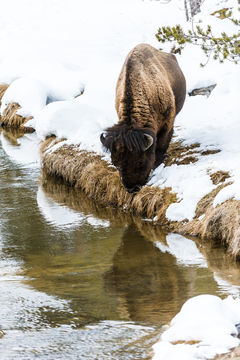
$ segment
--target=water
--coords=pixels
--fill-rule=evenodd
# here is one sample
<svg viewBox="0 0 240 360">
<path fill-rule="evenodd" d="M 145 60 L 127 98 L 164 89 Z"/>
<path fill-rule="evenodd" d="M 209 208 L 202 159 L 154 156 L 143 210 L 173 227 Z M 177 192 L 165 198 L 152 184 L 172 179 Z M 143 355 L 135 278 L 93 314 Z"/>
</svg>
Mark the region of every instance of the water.
<svg viewBox="0 0 240 360">
<path fill-rule="evenodd" d="M 239 295 L 240 283 L 239 266 L 231 261 L 222 249 L 185 238 L 179 235 L 167 234 L 159 227 L 155 228 L 150 223 L 111 208 L 103 208 L 85 197 L 83 193 L 67 187 L 59 180 L 47 177 L 40 172 L 37 140 L 33 134 L 16 139 L 16 134 L 1 132 L 0 161 L 0 328 L 5 334 L 0 340 L 0 359 L 42 359 L 46 360 L 65 359 L 101 360 L 150 359 L 152 353 L 151 346 L 158 340 L 163 328 L 180 309 L 181 305 L 190 297 L 204 293 L 216 294 L 223 297 L 229 294 Z"/>
</svg>

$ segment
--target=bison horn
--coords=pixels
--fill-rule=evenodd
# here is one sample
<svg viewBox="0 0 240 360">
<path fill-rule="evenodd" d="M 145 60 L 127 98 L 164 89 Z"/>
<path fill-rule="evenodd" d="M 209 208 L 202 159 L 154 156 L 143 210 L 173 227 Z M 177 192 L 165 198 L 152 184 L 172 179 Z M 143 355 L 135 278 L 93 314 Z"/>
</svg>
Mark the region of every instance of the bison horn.
<svg viewBox="0 0 240 360">
<path fill-rule="evenodd" d="M 106 135 L 107 135 L 105 131 L 104 134 L 103 132 L 100 136 L 100 139 L 102 143 L 103 145 L 106 139 Z"/>
<path fill-rule="evenodd" d="M 154 141 L 153 136 L 152 136 L 148 134 L 144 133 L 144 136 L 147 141 L 146 145 L 144 149 L 144 151 L 145 151 L 151 147 Z"/>
</svg>

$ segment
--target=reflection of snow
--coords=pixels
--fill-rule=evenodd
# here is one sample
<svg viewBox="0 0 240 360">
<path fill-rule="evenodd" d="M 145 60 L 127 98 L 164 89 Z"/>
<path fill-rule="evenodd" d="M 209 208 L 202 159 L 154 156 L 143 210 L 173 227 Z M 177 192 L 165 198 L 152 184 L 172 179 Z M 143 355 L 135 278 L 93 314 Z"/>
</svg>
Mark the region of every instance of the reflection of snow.
<svg viewBox="0 0 240 360">
<path fill-rule="evenodd" d="M 225 293 L 232 295 L 238 295 L 239 297 L 240 291 L 240 286 L 238 285 L 234 285 L 227 281 L 228 280 L 223 280 L 219 274 L 214 273 L 214 278 L 217 283 L 219 288 L 222 293 L 227 294 Z"/>
<path fill-rule="evenodd" d="M 104 222 L 104 220 L 96 219 L 95 217 L 91 216 L 87 216 L 87 218 L 86 219 L 88 223 L 94 227 L 109 227 L 110 224 L 109 221 L 105 220 Z"/>
<path fill-rule="evenodd" d="M 186 266 L 190 266 L 194 265 L 198 267 L 207 268 L 207 264 L 204 257 L 198 249 L 195 242 L 177 234 L 169 234 L 166 238 L 167 245 L 165 245 L 160 242 L 155 242 L 155 245 L 163 252 L 167 252 L 171 254 L 176 257 L 178 264 L 182 264 Z"/>
<path fill-rule="evenodd" d="M 161 341 L 154 345 L 155 354 L 153 360 L 183 360 L 206 359 L 212 358 L 218 354 L 224 353 L 239 345 L 240 341 L 237 337 L 238 332 L 236 326 L 240 321 L 240 299 L 234 299 L 230 296 L 223 300 L 216 296 L 210 295 L 201 295 L 190 299 L 184 304 L 181 310 L 172 320 L 169 328 L 162 334 Z"/>
<path fill-rule="evenodd" d="M 4 136 L 4 132 L 2 132 L 0 136 L 2 144 L 2 146 L 7 155 L 9 156 L 11 160 L 19 164 L 27 165 L 33 167 L 38 167 L 40 162 L 39 149 L 39 144 L 37 139 L 36 134 L 25 134 L 24 136 L 17 139 L 18 145 L 12 145 L 7 138 L 7 137 Z"/>
<path fill-rule="evenodd" d="M 94 218 L 93 216 L 87 216 L 81 213 L 82 212 L 75 211 L 61 204 L 59 204 L 46 196 L 42 189 L 39 187 L 37 195 L 37 202 L 40 210 L 46 221 L 54 225 L 59 227 L 70 228 L 74 228 L 81 225 L 85 223 L 89 223 L 91 225 L 95 227 L 109 227 L 109 222 Z"/>
</svg>

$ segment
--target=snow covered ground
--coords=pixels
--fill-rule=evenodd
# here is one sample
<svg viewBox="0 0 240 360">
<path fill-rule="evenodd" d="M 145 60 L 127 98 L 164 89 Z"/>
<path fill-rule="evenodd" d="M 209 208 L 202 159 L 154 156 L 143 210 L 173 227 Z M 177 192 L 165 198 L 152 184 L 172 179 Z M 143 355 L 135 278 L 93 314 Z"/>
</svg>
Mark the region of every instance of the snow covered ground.
<svg viewBox="0 0 240 360">
<path fill-rule="evenodd" d="M 159 26 L 181 24 L 185 27 L 190 27 L 185 20 L 183 0 L 174 0 L 164 4 L 160 1 L 142 0 L 43 0 L 36 2 L 29 0 L 1 0 L 0 25 L 0 83 L 11 84 L 3 97 L 1 113 L 9 102 L 17 102 L 22 106 L 18 114 L 35 117 L 28 125 L 35 127 L 38 139 L 43 139 L 50 134 L 67 138 L 66 143 L 79 145 L 82 149 L 93 150 L 109 159 L 108 155 L 104 154 L 98 137 L 103 129 L 117 122 L 117 116 L 114 106 L 115 85 L 123 62 L 129 51 L 142 41 L 169 51 L 171 44 L 160 45 L 154 36 Z M 239 171 L 239 137 L 240 131 L 238 98 L 240 91 L 240 66 L 229 62 L 222 64 L 212 60 L 202 69 L 199 64 L 206 60 L 201 50 L 195 46 L 188 45 L 181 55 L 176 55 L 186 78 L 188 90 L 217 83 L 216 87 L 209 98 L 200 96 L 187 98 L 183 109 L 176 119 L 175 134 L 177 140 L 182 140 L 186 145 L 199 142 L 202 150 L 220 149 L 218 153 L 200 157 L 198 162 L 186 165 L 159 166 L 155 171 L 149 184 L 165 187 L 171 187 L 178 195 L 179 202 L 168 207 L 167 215 L 169 219 L 178 221 L 186 218 L 190 220 L 194 217 L 196 205 L 201 198 L 215 188 L 210 178 L 210 174 L 220 170 L 229 172 L 233 183 L 220 191 L 214 201 L 215 206 L 230 198 L 240 199 Z M 236 333 L 235 324 L 239 321 L 240 305 L 238 300 L 228 299 L 224 300 L 208 295 L 190 300 L 173 320 L 170 328 L 164 333 L 162 342 L 155 346 L 155 359 L 200 359 L 239 344 L 239 340 L 231 335 Z M 219 8 L 231 6 L 237 8 L 237 0 L 204 0 L 202 11 L 194 20 L 203 19 L 203 24 L 211 24 L 216 31 L 232 32 L 235 27 L 227 20 L 220 20 L 208 14 Z M 172 345 L 171 341 L 196 340 L 201 342 L 193 345 L 184 344 Z M 172 239 L 164 251 L 176 251 L 175 243 Z M 197 256 L 193 247 L 192 254 Z M 201 257 L 196 261 L 203 262 Z M 186 255 L 182 254 L 179 261 Z"/>
</svg>

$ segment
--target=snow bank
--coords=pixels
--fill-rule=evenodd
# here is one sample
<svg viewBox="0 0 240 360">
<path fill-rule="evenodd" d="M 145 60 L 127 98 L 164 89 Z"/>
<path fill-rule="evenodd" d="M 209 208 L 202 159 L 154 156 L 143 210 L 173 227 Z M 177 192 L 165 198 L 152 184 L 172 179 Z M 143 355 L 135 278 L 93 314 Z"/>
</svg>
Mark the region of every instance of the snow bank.
<svg viewBox="0 0 240 360">
<path fill-rule="evenodd" d="M 169 327 L 162 335 L 160 342 L 154 345 L 154 355 L 153 360 L 164 360 L 166 359 L 173 360 L 177 359 L 182 360 L 188 360 L 212 358 L 218 354 L 224 353 L 239 345 L 240 341 L 237 337 L 238 333 L 236 326 L 240 321 L 240 299 L 235 299 L 230 296 L 223 300 L 216 296 L 212 295 L 199 295 L 188 300 L 183 306 L 181 310 L 172 320 Z"/>
<path fill-rule="evenodd" d="M 46 104 L 47 100 L 47 88 L 39 81 L 27 77 L 25 78 L 20 78 L 12 82 L 12 83 L 8 88 L 4 94 L 2 101 L 1 109 L 0 110 L 2 115 L 8 104 L 16 102 L 22 107 L 16 113 L 24 117 L 35 116 L 39 111 L 43 109 Z"/>
<path fill-rule="evenodd" d="M 59 138 L 69 139 L 68 143 L 80 145 L 81 143 L 81 148 L 87 150 L 101 152 L 102 148 L 100 141 L 100 137 L 103 127 L 107 120 L 105 114 L 91 106 L 82 102 L 80 98 L 79 100 L 53 102 L 53 103 L 47 105 L 38 116 L 36 116 L 35 120 L 30 120 L 27 124 L 29 127 L 29 124 L 35 126 L 39 138 L 43 140 L 48 136 L 54 135 Z"/>
</svg>

